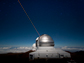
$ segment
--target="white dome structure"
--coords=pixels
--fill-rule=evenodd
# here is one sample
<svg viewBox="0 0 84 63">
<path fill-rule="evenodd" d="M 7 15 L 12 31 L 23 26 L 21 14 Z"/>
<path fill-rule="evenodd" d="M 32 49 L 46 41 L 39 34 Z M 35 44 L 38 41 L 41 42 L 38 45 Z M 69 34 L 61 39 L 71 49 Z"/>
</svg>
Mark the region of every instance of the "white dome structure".
<svg viewBox="0 0 84 63">
<path fill-rule="evenodd" d="M 43 46 L 47 47 L 54 46 L 54 42 L 52 38 L 48 35 L 46 34 L 44 34 L 40 36 L 38 40 L 39 40 L 39 47 L 45 47 Z"/>
<path fill-rule="evenodd" d="M 32 50 L 35 51 L 36 49 L 36 44 L 35 42 L 32 46 Z"/>
<path fill-rule="evenodd" d="M 56 59 L 67 58 L 71 58 L 70 53 L 63 51 L 64 50 L 54 48 L 54 42 L 52 38 L 48 35 L 46 34 L 44 34 L 42 35 L 36 39 L 36 51 L 34 52 L 29 53 L 29 59 L 34 60 L 34 59 L 38 59 L 39 58 L 40 59 L 42 58 L 47 59 L 45 58 L 53 59 L 51 58 Z M 32 45 L 35 47 L 35 44 Z"/>
</svg>

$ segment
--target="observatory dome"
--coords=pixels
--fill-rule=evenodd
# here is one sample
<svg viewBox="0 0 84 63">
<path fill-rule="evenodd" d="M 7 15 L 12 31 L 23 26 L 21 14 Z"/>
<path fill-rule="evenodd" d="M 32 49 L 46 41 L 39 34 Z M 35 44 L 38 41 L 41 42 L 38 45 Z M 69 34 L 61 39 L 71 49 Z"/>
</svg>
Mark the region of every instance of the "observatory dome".
<svg viewBox="0 0 84 63">
<path fill-rule="evenodd" d="M 40 46 L 54 46 L 54 42 L 52 38 L 48 35 L 46 34 L 41 35 L 38 39 L 39 45 Z"/>
</svg>

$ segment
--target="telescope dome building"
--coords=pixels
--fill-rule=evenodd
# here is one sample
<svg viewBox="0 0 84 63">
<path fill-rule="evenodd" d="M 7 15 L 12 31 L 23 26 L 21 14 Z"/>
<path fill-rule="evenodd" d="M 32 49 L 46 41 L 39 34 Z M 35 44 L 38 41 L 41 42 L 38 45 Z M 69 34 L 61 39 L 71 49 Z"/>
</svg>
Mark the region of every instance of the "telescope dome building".
<svg viewBox="0 0 84 63">
<path fill-rule="evenodd" d="M 58 59 L 67 58 L 71 58 L 70 53 L 63 51 L 64 50 L 54 48 L 54 44 L 55 45 L 53 40 L 49 35 L 45 34 L 41 35 L 40 37 L 36 38 L 36 43 L 33 44 L 33 49 L 31 49 L 35 51 L 30 53 L 29 54 L 29 58 L 30 60 L 39 59 Z"/>
</svg>

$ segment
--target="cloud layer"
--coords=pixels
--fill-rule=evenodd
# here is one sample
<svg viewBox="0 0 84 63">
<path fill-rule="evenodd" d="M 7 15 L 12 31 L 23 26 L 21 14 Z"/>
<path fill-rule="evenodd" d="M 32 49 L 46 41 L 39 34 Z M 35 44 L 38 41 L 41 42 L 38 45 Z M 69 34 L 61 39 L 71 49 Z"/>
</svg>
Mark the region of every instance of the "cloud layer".
<svg viewBox="0 0 84 63">
<path fill-rule="evenodd" d="M 34 48 L 30 47 L 1 47 L 0 45 L 0 54 L 7 53 L 18 53 L 22 52 L 23 53 L 28 51 Z M 84 51 L 84 47 L 71 47 L 65 46 L 63 47 L 58 47 L 61 49 L 67 51 L 73 52 L 80 51 Z"/>
<path fill-rule="evenodd" d="M 32 49 L 31 47 L 0 47 L 0 54 L 7 53 L 15 53 L 26 52 Z"/>
<path fill-rule="evenodd" d="M 64 50 L 72 52 L 80 51 L 84 51 L 84 47 L 71 47 L 65 46 L 60 48 L 63 50 Z"/>
</svg>

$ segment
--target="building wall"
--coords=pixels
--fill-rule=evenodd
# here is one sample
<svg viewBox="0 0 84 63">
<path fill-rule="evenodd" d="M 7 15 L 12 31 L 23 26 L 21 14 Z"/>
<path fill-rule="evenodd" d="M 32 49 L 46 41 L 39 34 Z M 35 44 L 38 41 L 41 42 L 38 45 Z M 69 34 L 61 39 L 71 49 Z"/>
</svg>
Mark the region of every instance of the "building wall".
<svg viewBox="0 0 84 63">
<path fill-rule="evenodd" d="M 33 52 L 28 55 L 33 55 L 34 60 L 36 58 L 70 58 L 70 54 L 64 51 L 58 49 L 58 50 L 54 48 L 53 47 L 50 51 L 50 47 L 49 49 L 47 48 L 43 48 L 45 49 L 38 49 L 34 52 Z"/>
</svg>

